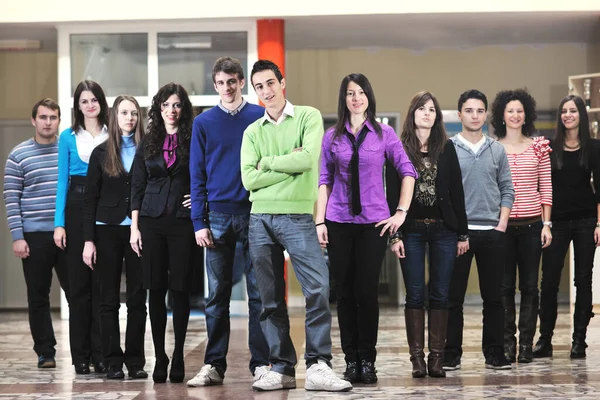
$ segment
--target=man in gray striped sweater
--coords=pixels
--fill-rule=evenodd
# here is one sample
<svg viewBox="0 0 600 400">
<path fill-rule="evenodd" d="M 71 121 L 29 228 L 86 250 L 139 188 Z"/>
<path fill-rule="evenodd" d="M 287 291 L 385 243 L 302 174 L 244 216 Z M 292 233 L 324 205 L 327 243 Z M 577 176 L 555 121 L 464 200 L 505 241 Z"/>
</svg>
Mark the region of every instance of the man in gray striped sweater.
<svg viewBox="0 0 600 400">
<path fill-rule="evenodd" d="M 4 197 L 9 227 L 13 241 L 13 253 L 22 260 L 27 292 L 30 328 L 34 343 L 34 351 L 38 354 L 38 368 L 52 368 L 56 367 L 55 356 L 55 348 L 56 342 L 51 319 L 49 296 L 52 279 L 52 270 L 55 269 L 61 286 L 65 291 L 68 300 L 68 284 L 65 253 L 54 244 L 53 238 L 55 205 L 58 170 L 58 147 L 57 136 L 60 117 L 60 108 L 54 100 L 47 98 L 36 103 L 32 110 L 32 124 L 35 129 L 35 137 L 17 145 L 9 154 L 5 169 L 4 184 Z"/>
</svg>

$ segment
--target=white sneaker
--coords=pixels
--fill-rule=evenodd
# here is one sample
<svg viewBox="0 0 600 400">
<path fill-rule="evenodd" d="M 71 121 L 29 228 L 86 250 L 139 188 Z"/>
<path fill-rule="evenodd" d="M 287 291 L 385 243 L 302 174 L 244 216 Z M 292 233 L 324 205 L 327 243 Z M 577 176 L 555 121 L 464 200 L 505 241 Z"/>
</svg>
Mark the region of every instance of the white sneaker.
<svg viewBox="0 0 600 400">
<path fill-rule="evenodd" d="M 257 380 L 253 383 L 252 388 L 259 391 L 266 391 L 286 389 L 292 389 L 296 388 L 296 382 L 295 378 L 287 375 L 284 375 L 274 371 L 270 370 L 265 373 Z"/>
<path fill-rule="evenodd" d="M 208 386 L 215 385 L 219 385 L 223 383 L 223 378 L 216 369 L 216 368 L 209 364 L 205 364 L 201 369 L 199 373 L 193 378 L 187 382 L 187 386 L 192 387 Z"/>
<path fill-rule="evenodd" d="M 351 383 L 342 379 L 337 377 L 334 372 L 325 361 L 319 360 L 318 362 L 309 367 L 306 373 L 305 390 L 314 391 L 330 391 L 334 392 L 343 391 L 348 391 L 353 388 Z"/>
<path fill-rule="evenodd" d="M 270 367 L 265 365 L 261 365 L 261 366 L 255 368 L 253 380 L 254 380 L 254 382 L 258 381 L 262 376 L 270 371 Z"/>
</svg>

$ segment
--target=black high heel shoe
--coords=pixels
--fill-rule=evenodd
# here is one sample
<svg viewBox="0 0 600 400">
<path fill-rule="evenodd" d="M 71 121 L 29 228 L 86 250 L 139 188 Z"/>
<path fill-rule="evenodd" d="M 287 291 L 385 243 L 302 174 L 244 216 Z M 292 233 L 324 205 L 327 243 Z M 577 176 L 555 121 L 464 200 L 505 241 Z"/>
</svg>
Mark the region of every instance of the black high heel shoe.
<svg viewBox="0 0 600 400">
<path fill-rule="evenodd" d="M 183 382 L 185 375 L 185 367 L 183 358 L 173 358 L 171 366 L 169 378 L 172 383 L 179 383 Z"/>
<path fill-rule="evenodd" d="M 152 376 L 155 383 L 165 383 L 167 378 L 167 372 L 169 361 L 168 357 L 165 354 L 163 357 L 157 358 Z"/>
</svg>

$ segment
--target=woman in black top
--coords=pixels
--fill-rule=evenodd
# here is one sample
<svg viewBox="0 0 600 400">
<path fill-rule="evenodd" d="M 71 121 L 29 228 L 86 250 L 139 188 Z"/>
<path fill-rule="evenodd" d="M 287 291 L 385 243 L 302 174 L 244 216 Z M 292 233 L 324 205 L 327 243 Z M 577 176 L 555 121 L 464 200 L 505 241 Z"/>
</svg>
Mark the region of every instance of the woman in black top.
<svg viewBox="0 0 600 400">
<path fill-rule="evenodd" d="M 144 287 L 149 290 L 149 310 L 156 360 L 153 376 L 154 382 L 161 383 L 166 382 L 169 359 L 165 351 L 165 335 L 167 316 L 165 297 L 167 290 L 171 291 L 173 302 L 173 324 L 175 344 L 169 377 L 171 382 L 182 382 L 185 376 L 183 351 L 190 310 L 189 294 L 194 280 L 193 260 L 196 243 L 190 215 L 189 200 L 190 187 L 189 154 L 193 115 L 191 102 L 184 88 L 177 84 L 171 83 L 162 87 L 154 97 L 149 114 L 149 123 L 146 136 L 138 148 L 134 159 L 131 202 L 132 218 L 130 243 L 134 251 L 142 258 Z"/>
<path fill-rule="evenodd" d="M 600 243 L 600 184 L 599 141 L 590 138 L 588 116 L 583 100 L 579 96 L 570 95 L 561 100 L 555 137 L 552 143 L 553 153 L 551 153 L 553 190 L 552 229 L 553 240 L 550 246 L 543 251 L 541 292 L 539 317 L 540 321 L 540 336 L 533 353 L 534 358 L 551 357 L 553 350 L 551 341 L 557 317 L 557 295 L 565 257 L 571 241 L 573 241 L 574 257 L 574 284 L 576 288 L 576 298 L 573 318 L 574 328 L 570 358 L 586 358 L 586 331 L 592 314 L 592 271 L 596 248 Z M 594 176 L 594 192 L 590 183 L 592 172 Z"/>
<path fill-rule="evenodd" d="M 88 181 L 83 216 L 83 239 L 85 243 L 83 254 L 84 263 L 99 274 L 101 286 L 100 305 L 100 321 L 104 359 L 108 368 L 107 379 L 124 379 L 123 364 L 127 366 L 129 376 L 134 379 L 143 379 L 149 376 L 143 369 L 145 364 L 144 341 L 146 322 L 146 292 L 142 286 L 142 272 L 140 260 L 129 245 L 131 219 L 130 218 L 131 168 L 136 148 L 144 134 L 139 104 L 133 96 L 118 96 L 111 107 L 108 131 L 108 139 L 94 149 L 91 155 L 87 175 Z M 120 285 L 124 258 L 126 266 L 127 304 L 127 328 L 124 354 L 120 344 L 119 310 L 120 306 Z"/>
<path fill-rule="evenodd" d="M 468 230 L 461 171 L 456 152 L 445 131 L 440 107 L 435 97 L 430 92 L 419 92 L 411 101 L 401 136 L 402 141 L 408 155 L 419 174 L 415 184 L 413 201 L 402 229 L 403 237 L 390 237 L 391 248 L 401 260 L 402 271 L 406 287 L 405 317 L 409 350 L 413 367 L 412 377 L 423 377 L 427 375 L 434 377 L 446 377 L 442 367 L 446 330 L 449 286 L 455 258 L 468 250 Z M 430 275 L 429 291 L 429 354 L 427 368 L 424 359 L 425 253 L 428 246 Z"/>
</svg>

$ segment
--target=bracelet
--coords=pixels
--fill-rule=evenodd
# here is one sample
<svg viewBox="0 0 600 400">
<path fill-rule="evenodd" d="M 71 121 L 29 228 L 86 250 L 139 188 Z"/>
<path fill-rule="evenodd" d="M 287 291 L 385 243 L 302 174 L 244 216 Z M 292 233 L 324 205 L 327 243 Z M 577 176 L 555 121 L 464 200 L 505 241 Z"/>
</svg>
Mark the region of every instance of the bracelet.
<svg viewBox="0 0 600 400">
<path fill-rule="evenodd" d="M 404 238 L 403 237 L 402 233 L 399 229 L 395 234 L 389 236 L 389 239 L 390 241 L 397 238 L 400 239 Z"/>
<path fill-rule="evenodd" d="M 597 222 L 596 224 L 596 228 L 600 228 L 600 222 Z"/>
<path fill-rule="evenodd" d="M 325 225 L 325 222 L 323 222 L 315 224 L 316 227 L 321 225 Z"/>
<path fill-rule="evenodd" d="M 464 234 L 462 235 L 458 235 L 458 241 L 465 242 L 463 241 L 467 241 L 469 240 L 469 236 L 468 234 Z"/>
<path fill-rule="evenodd" d="M 400 238 L 393 238 L 395 239 L 392 239 L 389 241 L 389 245 L 392 245 L 398 242 L 402 241 L 402 239 Z"/>
</svg>

